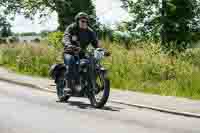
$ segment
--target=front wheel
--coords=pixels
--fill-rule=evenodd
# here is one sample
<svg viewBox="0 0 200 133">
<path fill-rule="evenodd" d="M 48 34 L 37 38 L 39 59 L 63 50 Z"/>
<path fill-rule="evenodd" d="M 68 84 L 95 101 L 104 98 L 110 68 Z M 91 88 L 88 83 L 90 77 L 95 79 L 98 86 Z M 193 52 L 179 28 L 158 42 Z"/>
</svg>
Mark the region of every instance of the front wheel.
<svg viewBox="0 0 200 133">
<path fill-rule="evenodd" d="M 93 89 L 92 93 L 90 93 L 91 95 L 89 97 L 90 102 L 92 106 L 96 108 L 100 108 L 105 107 L 103 106 L 107 103 L 110 93 L 110 82 L 105 73 L 103 72 L 101 72 L 97 74 L 96 81 L 96 87 L 97 88 Z"/>
</svg>

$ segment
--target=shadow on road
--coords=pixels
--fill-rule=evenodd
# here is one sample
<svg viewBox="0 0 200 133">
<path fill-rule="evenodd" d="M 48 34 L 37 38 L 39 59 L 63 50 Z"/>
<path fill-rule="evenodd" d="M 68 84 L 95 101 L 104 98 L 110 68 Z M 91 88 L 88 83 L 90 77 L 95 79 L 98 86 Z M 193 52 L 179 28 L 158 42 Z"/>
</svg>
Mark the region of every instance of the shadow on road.
<svg viewBox="0 0 200 133">
<path fill-rule="evenodd" d="M 68 101 L 68 104 L 71 106 L 75 106 L 81 109 L 92 109 L 93 107 L 89 104 L 83 103 L 85 102 L 75 101 Z M 106 106 L 101 109 L 98 110 L 112 111 L 115 112 L 119 112 L 122 108 L 110 106 Z"/>
</svg>

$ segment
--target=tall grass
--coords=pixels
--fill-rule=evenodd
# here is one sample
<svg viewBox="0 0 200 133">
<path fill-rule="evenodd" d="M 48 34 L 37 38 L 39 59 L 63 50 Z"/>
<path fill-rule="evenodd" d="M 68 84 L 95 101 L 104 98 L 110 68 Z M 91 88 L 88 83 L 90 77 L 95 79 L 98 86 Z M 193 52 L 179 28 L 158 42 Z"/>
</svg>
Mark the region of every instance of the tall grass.
<svg viewBox="0 0 200 133">
<path fill-rule="evenodd" d="M 136 47 L 126 51 L 126 49 L 117 44 L 113 44 L 111 45 L 107 42 L 103 44 L 112 50 L 112 57 L 106 60 L 105 63 L 110 71 L 110 76 L 112 87 L 117 88 L 125 89 L 150 93 L 164 95 L 178 96 L 191 98 L 198 99 L 200 98 L 200 58 L 198 58 L 200 55 L 200 49 L 191 49 L 181 54 L 177 57 L 171 57 L 166 55 L 161 52 L 158 44 L 150 43 L 147 42 L 143 44 L 141 42 L 140 47 Z"/>
<path fill-rule="evenodd" d="M 109 77 L 110 75 L 111 84 L 113 88 L 127 89 L 130 90 L 163 95 L 178 96 L 192 98 L 196 99 L 200 99 L 200 49 L 190 49 L 176 57 L 171 57 L 166 55 L 161 52 L 158 44 L 147 42 L 138 44 L 134 47 L 128 50 L 119 44 L 115 43 L 111 43 L 108 41 L 102 41 L 103 46 L 107 48 L 112 52 L 112 56 L 104 60 L 104 64 L 110 71 Z M 30 45 L 22 45 L 20 44 L 1 46 L 0 55 L 1 55 L 0 60 L 1 64 L 19 72 L 31 75 L 35 75 L 47 77 L 50 66 L 55 63 L 62 62 L 62 50 L 51 47 L 44 43 L 40 44 Z"/>
<path fill-rule="evenodd" d="M 49 69 L 53 63 L 54 64 L 58 59 L 60 54 L 59 51 L 54 48 L 49 46 L 46 44 L 32 44 L 28 45 L 18 44 L 13 44 L 11 45 L 1 46 L 1 64 L 4 64 L 2 65 L 7 66 L 14 70 L 18 72 L 27 74 L 32 75 L 39 75 L 37 76 L 47 77 Z"/>
</svg>

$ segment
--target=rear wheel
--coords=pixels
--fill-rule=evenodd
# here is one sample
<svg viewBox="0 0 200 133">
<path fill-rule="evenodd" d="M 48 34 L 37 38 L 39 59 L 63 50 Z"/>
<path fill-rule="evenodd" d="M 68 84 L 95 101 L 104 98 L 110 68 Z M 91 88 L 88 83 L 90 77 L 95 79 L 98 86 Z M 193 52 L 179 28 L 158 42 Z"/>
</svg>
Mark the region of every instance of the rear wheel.
<svg viewBox="0 0 200 133">
<path fill-rule="evenodd" d="M 110 93 L 110 84 L 109 80 L 105 74 L 104 72 L 99 72 L 101 73 L 97 74 L 96 81 L 96 88 L 91 91 L 89 98 L 92 106 L 96 108 L 102 108 L 106 103 L 109 97 Z"/>
</svg>

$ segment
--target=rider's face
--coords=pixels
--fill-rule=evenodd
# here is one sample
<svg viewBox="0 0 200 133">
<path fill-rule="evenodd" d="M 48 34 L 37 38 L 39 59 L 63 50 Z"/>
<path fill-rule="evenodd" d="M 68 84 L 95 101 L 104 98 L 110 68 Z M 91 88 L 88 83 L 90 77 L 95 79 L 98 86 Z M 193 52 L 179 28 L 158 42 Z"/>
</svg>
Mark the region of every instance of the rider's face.
<svg viewBox="0 0 200 133">
<path fill-rule="evenodd" d="M 79 27 L 82 29 L 87 29 L 88 27 L 88 20 L 86 19 L 80 19 L 79 22 Z"/>
</svg>

